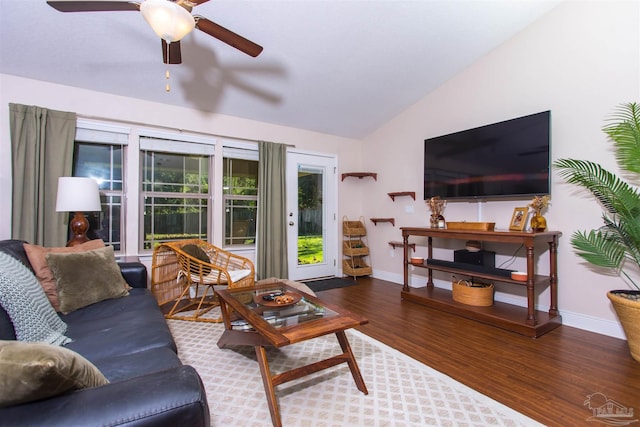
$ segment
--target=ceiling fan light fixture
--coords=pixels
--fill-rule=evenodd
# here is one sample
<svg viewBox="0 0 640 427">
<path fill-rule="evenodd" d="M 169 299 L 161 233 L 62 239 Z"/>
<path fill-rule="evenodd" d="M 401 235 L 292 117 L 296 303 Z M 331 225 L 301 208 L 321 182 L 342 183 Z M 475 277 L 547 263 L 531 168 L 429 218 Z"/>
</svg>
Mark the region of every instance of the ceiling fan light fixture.
<svg viewBox="0 0 640 427">
<path fill-rule="evenodd" d="M 158 36 L 169 43 L 178 41 L 191 32 L 195 27 L 195 21 L 191 13 L 181 6 L 174 2 L 169 0 L 145 0 L 140 6 L 140 11 L 147 22 Z"/>
</svg>

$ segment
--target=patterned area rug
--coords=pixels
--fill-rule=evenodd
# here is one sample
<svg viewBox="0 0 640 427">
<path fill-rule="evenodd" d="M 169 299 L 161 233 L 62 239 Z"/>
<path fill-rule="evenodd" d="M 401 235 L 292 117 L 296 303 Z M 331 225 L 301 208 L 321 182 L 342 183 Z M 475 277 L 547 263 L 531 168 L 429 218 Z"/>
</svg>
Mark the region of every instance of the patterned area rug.
<svg viewBox="0 0 640 427">
<path fill-rule="evenodd" d="M 367 396 L 358 391 L 347 365 L 343 364 L 276 387 L 284 427 L 365 426 L 527 426 L 542 426 L 531 419 L 465 386 L 421 363 L 355 330 L 348 330 L 347 334 L 369 392 Z M 213 427 L 268 427 L 272 425 L 262 382 L 253 347 L 238 347 L 222 350 L 217 347 L 216 343 L 224 328 L 222 324 L 168 320 L 169 325 L 177 343 L 181 360 L 197 369 L 206 386 Z M 268 358 L 272 372 L 280 372 L 341 353 L 336 337 L 332 335 L 277 349 L 268 348 Z"/>
</svg>

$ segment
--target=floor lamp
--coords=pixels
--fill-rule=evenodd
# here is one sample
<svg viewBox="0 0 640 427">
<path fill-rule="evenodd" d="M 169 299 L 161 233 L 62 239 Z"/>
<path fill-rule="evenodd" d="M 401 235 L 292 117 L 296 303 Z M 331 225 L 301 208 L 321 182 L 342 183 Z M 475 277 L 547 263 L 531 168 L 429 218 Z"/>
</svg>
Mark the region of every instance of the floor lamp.
<svg viewBox="0 0 640 427">
<path fill-rule="evenodd" d="M 89 228 L 89 224 L 83 212 L 101 211 L 101 207 L 99 191 L 97 182 L 93 178 L 77 177 L 59 177 L 58 184 L 56 212 L 76 212 L 70 223 L 71 229 L 73 233 L 73 237 L 67 242 L 67 246 L 74 246 L 85 242 L 89 240 L 86 234 Z"/>
</svg>

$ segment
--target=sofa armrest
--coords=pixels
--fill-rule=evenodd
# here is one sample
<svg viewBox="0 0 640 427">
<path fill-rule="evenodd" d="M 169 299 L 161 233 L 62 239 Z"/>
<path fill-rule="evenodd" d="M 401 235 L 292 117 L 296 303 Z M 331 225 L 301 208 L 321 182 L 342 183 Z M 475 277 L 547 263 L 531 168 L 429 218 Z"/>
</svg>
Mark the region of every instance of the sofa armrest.
<svg viewBox="0 0 640 427">
<path fill-rule="evenodd" d="M 125 280 L 131 287 L 138 288 L 147 288 L 148 283 L 148 274 L 145 265 L 140 262 L 122 261 L 118 261 L 117 263 Z"/>
<path fill-rule="evenodd" d="M 49 427 L 90 426 L 165 427 L 210 427 L 210 416 L 205 391 L 199 376 L 192 366 L 181 366 L 179 367 L 109 384 L 101 387 L 81 390 L 57 397 L 31 403 L 0 409 L 0 424 L 15 426 L 45 426 Z"/>
</svg>

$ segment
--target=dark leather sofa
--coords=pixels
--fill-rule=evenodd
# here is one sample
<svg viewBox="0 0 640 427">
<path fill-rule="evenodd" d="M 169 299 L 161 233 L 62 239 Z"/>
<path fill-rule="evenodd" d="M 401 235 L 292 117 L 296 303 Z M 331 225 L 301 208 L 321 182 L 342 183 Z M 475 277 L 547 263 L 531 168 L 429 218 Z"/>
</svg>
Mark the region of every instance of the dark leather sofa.
<svg viewBox="0 0 640 427">
<path fill-rule="evenodd" d="M 109 381 L 108 385 L 75 391 L 35 402 L 0 408 L 0 426 L 114 426 L 193 427 L 210 425 L 210 416 L 205 391 L 198 373 L 190 366 L 183 365 L 177 356 L 176 345 L 165 320 L 147 286 L 147 273 L 143 264 L 127 262 L 119 265 L 124 277 L 133 288 L 128 296 L 103 301 L 60 316 L 67 325 L 66 335 L 74 340 L 65 346 L 80 354 L 93 363 Z M 0 250 L 13 256 L 31 268 L 21 240 L 5 240 L 0 242 Z M 15 331 L 7 314 L 0 305 L 0 340 L 16 340 Z"/>
</svg>

